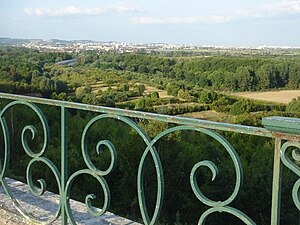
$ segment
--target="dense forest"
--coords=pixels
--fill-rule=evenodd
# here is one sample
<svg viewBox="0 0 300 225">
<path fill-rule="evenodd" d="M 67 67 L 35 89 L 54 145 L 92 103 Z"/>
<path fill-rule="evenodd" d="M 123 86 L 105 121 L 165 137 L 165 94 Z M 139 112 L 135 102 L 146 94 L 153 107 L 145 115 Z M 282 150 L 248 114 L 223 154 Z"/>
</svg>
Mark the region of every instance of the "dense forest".
<svg viewBox="0 0 300 225">
<path fill-rule="evenodd" d="M 132 53 L 133 54 L 108 53 L 86 52 L 78 54 L 58 53 L 40 53 L 36 50 L 17 48 L 6 48 L 2 47 L 0 50 L 1 62 L 0 67 L 2 87 L 5 87 L 5 82 L 13 86 L 11 82 L 15 82 L 15 92 L 21 92 L 32 91 L 38 89 L 59 92 L 66 92 L 65 86 L 59 82 L 62 69 L 50 66 L 54 63 L 73 58 L 76 58 L 77 62 L 75 68 L 72 72 L 76 75 L 86 75 L 84 69 L 94 70 L 93 75 L 103 79 L 103 75 L 112 82 L 118 77 L 123 78 L 127 78 L 127 81 L 134 78 L 147 81 L 157 85 L 164 89 L 171 89 L 172 83 L 176 87 L 174 91 L 177 95 L 178 89 L 189 90 L 191 85 L 201 88 L 210 88 L 214 90 L 231 91 L 264 90 L 274 88 L 282 88 L 297 89 L 300 85 L 300 58 L 290 58 L 246 57 L 178 57 L 174 58 Z M 76 88 L 79 84 L 72 83 L 73 77 L 68 80 L 71 84 L 70 88 Z M 117 73 L 119 70 L 126 74 Z"/>
<path fill-rule="evenodd" d="M 276 88 L 287 89 L 298 89 L 300 82 L 300 58 L 262 57 L 263 56 L 252 57 L 166 57 L 158 55 L 141 54 L 99 53 L 93 51 L 80 53 L 48 53 L 30 49 L 1 47 L 0 52 L 0 83 L 1 91 L 13 93 L 26 94 L 38 93 L 45 97 L 64 100 L 81 102 L 90 104 L 112 106 L 175 115 L 184 113 L 211 109 L 228 112 L 230 107 L 225 106 L 236 104 L 232 112 L 236 115 L 244 112 L 265 111 L 275 110 L 284 111 L 285 106 L 248 101 L 227 95 L 225 91 L 267 90 Z M 145 94 L 146 86 L 151 86 L 159 90 L 164 90 L 169 98 L 162 98 L 154 91 Z M 69 59 L 76 59 L 76 63 L 73 67 L 63 66 L 56 63 Z"/>
<path fill-rule="evenodd" d="M 291 57 L 226 57 L 222 56 L 204 57 L 167 57 L 163 55 L 128 53 L 87 52 L 75 53 L 41 52 L 30 49 L 4 47 L 0 49 L 0 92 L 25 94 L 69 101 L 139 110 L 173 115 L 210 110 L 228 114 L 234 118 L 230 121 L 241 124 L 260 126 L 262 116 L 278 115 L 299 117 L 300 99 L 296 99 L 287 105 L 246 99 L 228 95 L 233 91 L 256 91 L 274 89 L 300 89 L 300 59 Z M 189 174 L 194 164 L 202 160 L 212 160 L 219 167 L 220 173 L 215 181 L 211 182 L 210 171 L 204 169 L 199 175 L 199 182 L 204 193 L 216 200 L 222 200 L 231 194 L 234 184 L 234 171 L 231 159 L 217 142 L 205 135 L 194 131 L 181 131 L 170 134 L 156 144 L 163 165 L 165 178 L 165 193 L 163 209 L 158 223 L 165 224 L 196 224 L 200 216 L 207 208 L 193 195 L 189 182 Z M 95 150 L 98 140 L 110 140 L 118 151 L 118 163 L 115 171 L 106 178 L 112 193 L 111 211 L 137 221 L 141 221 L 137 198 L 136 179 L 138 164 L 145 148 L 145 144 L 138 134 L 125 124 L 111 118 L 97 122 L 90 132 L 88 141 L 91 160 L 100 168 L 106 168 L 110 156 L 106 151 L 99 157 Z M 241 191 L 232 206 L 242 210 L 258 224 L 269 224 L 270 218 L 274 140 L 229 132 L 220 132 L 235 148 L 242 162 L 244 173 L 244 182 Z M 24 107 L 16 106 L 4 115 L 9 124 L 13 146 L 10 160 L 14 165 L 10 167 L 8 175 L 24 181 L 26 166 L 30 159 L 22 149 L 20 138 L 23 129 L 29 122 L 39 124 L 37 116 Z M 80 136 L 86 124 L 97 114 L 70 110 L 68 114 L 68 164 L 69 174 L 86 167 L 81 155 Z M 45 113 L 50 127 L 51 140 L 45 155 L 59 167 L 60 163 L 60 138 L 59 109 L 40 105 L 41 110 Z M 297 224 L 299 213 L 292 200 L 291 189 L 297 178 L 289 171 L 284 168 L 282 183 L 282 224 Z M 72 197 L 83 201 L 87 194 L 93 193 L 102 198 L 101 190 L 96 181 L 87 176 L 77 180 L 72 191 Z M 156 184 L 155 170 L 152 160 L 148 158 L 146 167 L 145 188 L 150 213 L 154 207 Z M 175 125 L 153 121 L 134 119 L 134 122 L 144 129 L 151 139 L 159 133 Z M 34 170 L 34 178 L 45 177 L 50 191 L 57 191 L 56 182 L 50 170 L 41 164 L 37 164 Z M 208 219 L 207 224 L 241 224 L 236 218 L 223 214 L 216 214 Z M 37 151 L 41 148 L 43 136 L 42 131 L 30 144 Z M 76 58 L 76 63 L 72 66 L 58 64 L 58 62 Z M 8 101 L 1 100 L 1 109 Z M 0 144 L 2 150 L 4 145 L 1 134 Z M 167 96 L 161 96 L 159 91 L 164 91 Z M 102 206 L 98 201 L 95 205 Z"/>
</svg>

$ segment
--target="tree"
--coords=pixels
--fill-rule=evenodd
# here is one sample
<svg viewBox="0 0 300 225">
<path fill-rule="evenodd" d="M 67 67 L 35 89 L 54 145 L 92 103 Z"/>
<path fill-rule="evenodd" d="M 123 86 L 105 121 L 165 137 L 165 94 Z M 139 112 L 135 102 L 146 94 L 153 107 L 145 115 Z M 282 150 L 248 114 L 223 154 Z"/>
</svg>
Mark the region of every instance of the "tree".
<svg viewBox="0 0 300 225">
<path fill-rule="evenodd" d="M 217 70 L 210 74 L 209 78 L 211 82 L 213 88 L 217 89 L 218 90 L 224 89 L 222 88 L 226 86 L 225 84 L 226 76 L 227 75 L 229 74 L 222 70 Z"/>
<path fill-rule="evenodd" d="M 277 82 L 276 69 L 270 64 L 266 64 L 262 66 L 261 66 L 257 72 L 258 82 L 258 88 L 261 89 L 268 89 L 272 88 L 277 87 Z"/>
<path fill-rule="evenodd" d="M 289 64 L 288 64 L 284 62 L 281 63 L 276 65 L 277 74 L 278 86 L 281 87 L 285 87 L 287 85 L 289 77 L 290 68 Z"/>
<path fill-rule="evenodd" d="M 68 87 L 66 83 L 66 82 L 58 80 L 59 81 L 55 81 L 54 86 L 55 92 L 59 93 L 64 92 L 66 93 L 68 91 Z"/>
<path fill-rule="evenodd" d="M 249 69 L 250 68 L 244 67 L 238 67 L 235 73 L 235 75 L 237 83 L 237 89 L 240 91 L 247 91 L 252 90 L 253 78 Z"/>
<path fill-rule="evenodd" d="M 136 87 L 140 95 L 141 96 L 144 92 L 146 89 L 145 85 L 141 84 L 138 84 Z"/>
<path fill-rule="evenodd" d="M 210 85 L 208 78 L 207 79 L 208 74 L 206 73 L 196 72 L 195 77 L 197 84 L 201 87 L 205 87 Z"/>
<path fill-rule="evenodd" d="M 224 84 L 222 90 L 226 90 L 235 91 L 238 89 L 238 84 L 236 76 L 235 77 L 234 73 L 228 72 L 226 72 Z"/>
<path fill-rule="evenodd" d="M 213 101 L 217 100 L 218 96 L 216 92 L 204 90 L 202 91 L 201 91 L 199 99 L 200 104 L 201 103 L 209 104 L 213 103 Z"/>
<path fill-rule="evenodd" d="M 142 98 L 138 99 L 137 103 L 136 101 L 135 109 L 142 110 L 147 110 L 149 111 L 152 107 L 153 104 L 152 99 L 148 98 Z"/>
<path fill-rule="evenodd" d="M 180 89 L 181 88 L 177 85 L 173 83 L 169 83 L 168 85 L 167 83 L 166 90 L 168 95 L 177 96 L 178 92 Z"/>
<path fill-rule="evenodd" d="M 117 89 L 121 91 L 129 91 L 129 87 L 128 83 L 122 83 L 118 85 Z"/>
<path fill-rule="evenodd" d="M 68 93 L 62 92 L 59 94 L 58 94 L 55 92 L 51 94 L 51 98 L 54 99 L 64 101 L 71 101 L 71 98 L 66 94 Z"/>
<path fill-rule="evenodd" d="M 146 66 L 142 65 L 141 64 L 138 68 L 138 72 L 141 73 L 148 73 L 148 68 Z"/>
<path fill-rule="evenodd" d="M 115 101 L 113 99 L 109 98 L 106 100 L 106 101 L 105 105 L 109 107 L 115 107 Z"/>
<path fill-rule="evenodd" d="M 217 100 L 213 102 L 212 107 L 215 110 L 219 112 L 229 112 L 230 109 L 232 104 L 237 100 L 235 100 L 233 99 L 228 96 L 223 96 Z"/>
<path fill-rule="evenodd" d="M 78 99 L 81 99 L 85 96 L 83 95 L 90 94 L 91 94 L 91 87 L 88 85 L 84 86 L 82 86 L 77 88 L 75 92 L 75 94 Z"/>
<path fill-rule="evenodd" d="M 178 92 L 177 97 L 184 100 L 189 100 L 191 97 L 188 91 L 187 90 L 183 90 L 181 88 Z"/>
<path fill-rule="evenodd" d="M 290 69 L 289 74 L 289 76 L 288 87 L 292 89 L 299 89 L 300 87 L 300 63 L 296 64 L 293 64 Z"/>
<path fill-rule="evenodd" d="M 300 95 L 299 98 L 298 96 L 296 100 L 295 98 L 290 102 L 289 102 L 286 108 L 286 111 L 289 112 L 300 112 Z"/>
<path fill-rule="evenodd" d="M 85 94 L 82 99 L 82 103 L 86 104 L 97 105 L 98 103 L 97 99 L 95 95 L 96 94 L 92 94 L 88 93 L 89 94 Z"/>
<path fill-rule="evenodd" d="M 157 100 L 159 97 L 159 93 L 155 91 L 156 92 L 152 92 L 150 95 L 150 98 L 154 100 Z"/>
<path fill-rule="evenodd" d="M 243 99 L 240 100 L 234 103 L 231 107 L 229 111 L 230 114 L 235 115 L 239 115 L 244 113 L 248 113 L 251 112 L 253 105 L 252 101 Z"/>
</svg>

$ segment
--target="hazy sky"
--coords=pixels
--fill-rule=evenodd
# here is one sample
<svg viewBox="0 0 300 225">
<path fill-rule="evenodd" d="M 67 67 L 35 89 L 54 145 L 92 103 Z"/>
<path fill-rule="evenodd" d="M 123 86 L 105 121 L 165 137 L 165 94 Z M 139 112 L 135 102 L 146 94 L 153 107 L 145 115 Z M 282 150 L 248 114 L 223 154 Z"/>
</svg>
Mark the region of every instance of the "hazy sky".
<svg viewBox="0 0 300 225">
<path fill-rule="evenodd" d="M 146 0 L 36 0 L 0 0 L 0 37 L 53 39 L 52 38 L 71 40 L 69 39 L 88 39 L 104 41 L 112 41 L 142 43 L 158 42 L 209 45 L 231 45 L 238 46 L 277 45 L 300 46 L 300 0 Z"/>
</svg>

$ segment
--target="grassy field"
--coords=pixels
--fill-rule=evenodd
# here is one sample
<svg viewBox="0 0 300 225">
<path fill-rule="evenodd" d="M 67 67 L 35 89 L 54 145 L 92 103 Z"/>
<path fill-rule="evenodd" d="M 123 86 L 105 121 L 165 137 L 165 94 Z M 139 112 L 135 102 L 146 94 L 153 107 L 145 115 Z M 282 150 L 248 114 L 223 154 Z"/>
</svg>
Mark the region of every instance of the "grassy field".
<svg viewBox="0 0 300 225">
<path fill-rule="evenodd" d="M 146 85 L 145 85 L 146 87 L 145 94 L 150 94 L 154 92 L 158 92 L 159 96 L 159 98 L 171 98 L 175 96 L 168 95 L 167 92 L 167 91 L 159 89 L 158 88 Z"/>
<path fill-rule="evenodd" d="M 159 98 L 171 98 L 175 96 L 168 95 L 167 92 L 167 91 L 159 89 L 155 87 L 150 86 L 145 84 L 139 83 L 134 83 L 137 85 L 145 85 L 145 90 L 144 95 L 146 95 L 150 94 L 154 92 L 158 92 L 159 96 Z M 97 93 L 100 89 L 103 92 L 108 90 L 109 86 L 109 85 L 106 84 L 102 81 L 98 81 L 97 83 L 93 84 L 90 85 L 93 93 Z M 117 86 L 110 86 L 113 89 L 117 89 Z M 129 88 L 132 89 L 133 89 L 133 87 Z M 139 98 L 141 98 L 140 96 Z M 136 99 L 135 97 L 134 99 Z"/>
<path fill-rule="evenodd" d="M 191 118 L 200 119 L 209 120 L 217 122 L 222 122 L 233 123 L 234 121 L 235 116 L 224 113 L 213 111 L 215 110 L 208 110 L 210 111 L 205 111 L 188 113 L 182 114 L 177 116 L 187 117 Z"/>
<path fill-rule="evenodd" d="M 281 90 L 279 91 L 258 92 L 243 92 L 235 93 L 232 95 L 237 96 L 252 99 L 267 101 L 271 102 L 284 103 L 286 104 L 290 102 L 293 98 L 298 98 L 296 97 L 300 96 L 300 90 Z"/>
</svg>

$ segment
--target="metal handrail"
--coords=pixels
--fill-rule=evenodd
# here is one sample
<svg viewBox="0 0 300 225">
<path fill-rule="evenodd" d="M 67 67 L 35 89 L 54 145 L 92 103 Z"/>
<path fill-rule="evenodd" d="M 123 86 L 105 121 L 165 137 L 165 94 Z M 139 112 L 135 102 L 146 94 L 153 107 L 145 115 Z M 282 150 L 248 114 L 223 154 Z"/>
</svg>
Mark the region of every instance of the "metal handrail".
<svg viewBox="0 0 300 225">
<path fill-rule="evenodd" d="M 0 93 L 0 98 L 14 100 L 19 99 L 17 100 L 23 101 L 46 105 L 69 108 L 94 112 L 111 114 L 118 116 L 124 116 L 133 118 L 137 118 L 153 120 L 171 123 L 198 127 L 209 128 L 214 130 L 238 132 L 244 134 L 268 137 L 272 137 L 272 132 L 264 128 L 234 124 L 224 123 L 198 119 L 180 117 L 178 116 L 171 116 L 160 114 L 129 110 L 123 109 L 113 108 L 101 106 L 90 105 L 79 103 L 56 100 L 26 96 L 16 95 L 12 94 Z"/>
<path fill-rule="evenodd" d="M 92 125 L 102 119 L 113 118 L 124 123 L 133 129 L 142 139 L 146 146 L 139 163 L 137 178 L 137 195 L 141 214 L 144 224 L 151 225 L 157 223 L 162 206 L 164 190 L 164 178 L 163 169 L 159 154 L 154 145 L 162 138 L 177 131 L 193 131 L 205 134 L 218 142 L 225 150 L 233 162 L 235 174 L 235 183 L 233 193 L 224 201 L 215 201 L 208 198 L 203 194 L 197 182 L 197 172 L 202 166 L 207 168 L 211 171 L 213 181 L 218 173 L 217 167 L 212 161 L 204 160 L 195 164 L 190 173 L 190 184 L 194 194 L 202 203 L 209 207 L 200 217 L 198 224 L 203 225 L 210 214 L 217 212 L 226 212 L 238 218 L 248 225 L 256 224 L 252 219 L 239 210 L 230 206 L 231 202 L 236 199 L 243 181 L 243 170 L 238 154 L 229 142 L 220 134 L 213 130 L 234 132 L 271 138 L 275 138 L 271 221 L 271 225 L 280 225 L 280 197 L 281 171 L 283 165 L 300 177 L 300 172 L 298 165 L 294 161 L 300 161 L 300 123 L 299 119 L 275 117 L 264 118 L 263 122 L 266 128 L 248 126 L 195 119 L 114 108 L 40 98 L 10 94 L 0 93 L 0 99 L 10 100 L 2 108 L 0 112 L 0 124 L 3 132 L 4 144 L 4 154 L 1 167 L 0 181 L 6 194 L 10 197 L 16 207 L 23 216 L 30 221 L 35 223 L 50 224 L 60 217 L 63 225 L 69 222 L 76 224 L 70 205 L 70 190 L 73 182 L 78 176 L 85 174 L 94 177 L 101 185 L 104 195 L 104 202 L 101 210 L 94 210 L 90 201 L 96 197 L 92 195 L 86 196 L 85 205 L 91 215 L 96 216 L 102 216 L 109 207 L 110 199 L 110 189 L 104 177 L 112 172 L 116 165 L 118 156 L 113 143 L 108 140 L 102 140 L 97 143 L 96 148 L 97 153 L 101 152 L 100 147 L 105 146 L 110 152 L 110 163 L 107 170 L 98 169 L 91 160 L 87 150 L 87 134 Z M 26 178 L 31 192 L 37 196 L 41 196 L 46 190 L 46 184 L 44 179 L 37 180 L 40 186 L 39 190 L 34 186 L 32 174 L 33 166 L 36 162 L 44 163 L 53 173 L 57 183 L 60 197 L 59 206 L 54 215 L 46 221 L 42 221 L 26 211 L 14 197 L 5 179 L 8 169 L 10 154 L 10 135 L 4 114 L 15 105 L 23 105 L 34 111 L 41 123 L 44 136 L 42 148 L 38 153 L 32 151 L 28 143 L 26 133 L 31 133 L 32 138 L 36 137 L 37 130 L 32 124 L 24 127 L 21 136 L 22 146 L 25 152 L 31 159 L 27 165 Z M 67 124 L 67 112 L 70 108 L 98 113 L 85 126 L 81 138 L 81 146 L 82 154 L 86 167 L 71 174 L 67 174 L 68 169 Z M 60 134 L 61 143 L 60 150 L 61 162 L 60 169 L 44 155 L 49 145 L 49 129 L 46 117 L 39 107 L 40 104 L 60 108 Z M 145 159 L 151 156 L 155 166 L 157 186 L 156 203 L 152 217 L 148 214 L 144 190 Z M 132 118 L 152 120 L 170 123 L 177 125 L 163 131 L 152 139 L 147 134 Z M 299 196 L 300 182 L 299 178 L 292 188 L 292 199 L 300 212 L 300 201 Z M 291 147 L 295 148 L 291 156 L 286 150 Z"/>
</svg>

